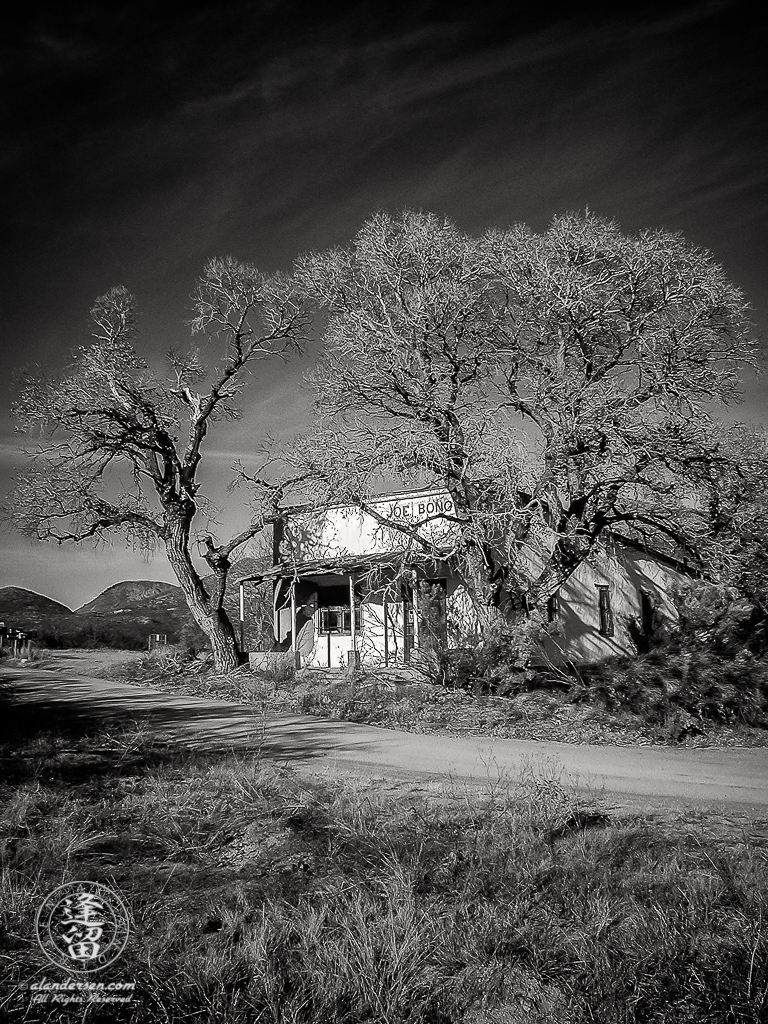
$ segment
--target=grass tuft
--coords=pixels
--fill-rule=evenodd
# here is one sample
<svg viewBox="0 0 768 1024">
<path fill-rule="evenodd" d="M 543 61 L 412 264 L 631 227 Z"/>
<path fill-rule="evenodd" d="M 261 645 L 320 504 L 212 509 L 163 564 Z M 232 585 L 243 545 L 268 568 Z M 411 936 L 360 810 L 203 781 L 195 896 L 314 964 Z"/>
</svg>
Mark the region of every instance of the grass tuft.
<svg viewBox="0 0 768 1024">
<path fill-rule="evenodd" d="M 181 751 L 144 728 L 40 732 L 4 690 L 0 708 L 15 733 L 0 744 L 0 1019 L 11 1022 L 60 1020 L 290 1024 L 574 1024 L 589 1021 L 759 1024 L 768 1011 L 768 822 L 692 813 L 665 816 L 620 814 L 578 793 L 555 760 L 530 761 L 511 779 L 488 763 L 486 784 L 479 795 L 447 779 L 443 789 L 394 797 L 374 785 L 332 779 L 311 780 L 262 759 L 257 750 L 235 754 Z M 67 1012 L 50 1005 L 31 1006 L 22 984 L 58 975 L 37 947 L 32 926 L 41 901 L 56 885 L 79 877 L 107 883 L 121 891 L 132 916 L 130 943 L 106 980 L 136 980 L 138 996 L 128 1007 L 90 1006 Z M 276 684 L 256 680 L 266 698 Z"/>
<path fill-rule="evenodd" d="M 755 1022 L 765 1018 L 768 991 L 768 824 L 694 815 L 670 817 L 622 816 L 578 795 L 555 762 L 530 762 L 515 780 L 490 770 L 479 798 L 449 781 L 441 793 L 398 800 L 362 783 L 309 781 L 252 755 L 182 754 L 146 733 L 122 730 L 74 736 L 42 735 L 0 745 L 0 779 L 0 963 L 0 1016 L 8 1022 L 67 1019 L 53 1006 L 31 1008 L 20 983 L 55 974 L 35 944 L 32 921 L 41 901 L 54 886 L 77 877 L 103 881 L 120 889 L 132 914 L 132 938 L 109 979 L 136 979 L 138 996 L 119 1017 L 140 1024 L 159 1021 L 285 1024 L 487 1024 L 495 1022 L 668 1021 Z M 92 1005 L 77 1018 L 97 1022 L 116 1019 L 116 1009 Z"/>
</svg>

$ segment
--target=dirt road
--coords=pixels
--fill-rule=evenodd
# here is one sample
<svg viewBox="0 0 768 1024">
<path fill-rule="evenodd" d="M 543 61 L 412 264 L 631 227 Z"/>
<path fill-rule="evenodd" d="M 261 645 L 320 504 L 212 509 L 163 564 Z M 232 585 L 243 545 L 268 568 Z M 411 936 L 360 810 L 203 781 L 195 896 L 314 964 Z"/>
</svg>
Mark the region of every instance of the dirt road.
<svg viewBox="0 0 768 1024">
<path fill-rule="evenodd" d="M 590 746 L 520 740 L 422 735 L 293 714 L 274 714 L 263 719 L 247 706 L 141 688 L 79 674 L 82 665 L 75 656 L 45 668 L 23 666 L 0 669 L 0 678 L 11 681 L 19 701 L 32 703 L 42 720 L 67 724 L 128 719 L 147 725 L 160 736 L 182 746 L 239 747 L 258 745 L 262 755 L 288 762 L 313 775 L 330 771 L 398 785 L 409 782 L 436 785 L 448 779 L 477 786 L 517 777 L 529 765 L 548 774 L 563 772 L 577 788 L 601 794 L 611 802 L 637 807 L 698 805 L 768 817 L 768 748 L 688 749 Z"/>
</svg>

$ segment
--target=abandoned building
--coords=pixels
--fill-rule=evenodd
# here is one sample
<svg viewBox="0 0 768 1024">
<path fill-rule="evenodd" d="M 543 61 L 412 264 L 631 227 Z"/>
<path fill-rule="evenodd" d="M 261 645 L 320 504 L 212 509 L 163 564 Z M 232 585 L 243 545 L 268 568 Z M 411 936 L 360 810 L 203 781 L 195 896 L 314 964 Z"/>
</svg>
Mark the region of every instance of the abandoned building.
<svg viewBox="0 0 768 1024">
<path fill-rule="evenodd" d="M 396 666 L 416 661 L 427 644 L 441 644 L 451 648 L 465 646 L 472 631 L 472 612 L 462 580 L 451 570 L 448 560 L 407 557 L 407 539 L 397 524 L 419 524 L 419 532 L 439 549 L 449 551 L 453 503 L 449 495 L 430 491 L 411 491 L 380 498 L 365 513 L 356 506 L 339 506 L 285 518 L 276 527 L 273 568 L 240 581 L 240 644 L 253 663 L 262 663 L 276 652 L 290 652 L 299 667 L 340 668 L 353 664 Z M 599 554 L 581 565 L 549 603 L 548 614 L 554 628 L 546 643 L 545 656 L 553 661 L 593 662 L 609 656 L 637 651 L 659 617 L 671 619 L 676 616 L 669 592 L 685 575 L 685 567 L 673 558 L 646 549 L 619 535 L 611 535 Z"/>
</svg>

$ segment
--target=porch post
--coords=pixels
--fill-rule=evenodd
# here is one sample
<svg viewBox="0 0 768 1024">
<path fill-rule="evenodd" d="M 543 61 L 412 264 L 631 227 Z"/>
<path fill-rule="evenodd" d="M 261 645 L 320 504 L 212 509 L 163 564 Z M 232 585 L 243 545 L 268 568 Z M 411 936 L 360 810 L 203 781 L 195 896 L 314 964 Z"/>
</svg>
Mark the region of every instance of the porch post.
<svg viewBox="0 0 768 1024">
<path fill-rule="evenodd" d="M 419 583 L 415 569 L 413 575 L 413 648 L 419 649 L 420 632 L 419 615 Z"/>
<path fill-rule="evenodd" d="M 240 652 L 244 653 L 244 582 L 241 580 L 239 584 L 239 598 L 240 636 L 239 638 L 240 642 Z"/>
<path fill-rule="evenodd" d="M 355 605 L 354 578 L 351 572 L 348 578 L 349 584 L 350 616 L 351 642 L 352 669 L 357 666 L 357 653 L 355 613 Z"/>
<path fill-rule="evenodd" d="M 291 582 L 290 595 L 291 623 L 291 651 L 295 653 L 298 649 L 296 632 L 297 626 L 296 586 L 295 579 Z"/>
<path fill-rule="evenodd" d="M 278 609 L 280 591 L 282 580 L 278 577 L 274 580 L 273 587 L 273 644 L 271 649 L 275 651 L 279 649 L 278 646 L 280 637 L 279 624 L 279 607 Z"/>
</svg>

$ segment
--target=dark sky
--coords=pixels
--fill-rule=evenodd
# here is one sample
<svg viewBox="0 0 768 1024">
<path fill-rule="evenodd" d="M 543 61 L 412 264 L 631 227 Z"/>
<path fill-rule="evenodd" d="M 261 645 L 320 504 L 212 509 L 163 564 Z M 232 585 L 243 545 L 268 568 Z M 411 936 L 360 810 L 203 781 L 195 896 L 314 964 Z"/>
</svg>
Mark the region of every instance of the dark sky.
<svg viewBox="0 0 768 1024">
<path fill-rule="evenodd" d="M 12 368 L 35 361 L 52 368 L 87 337 L 87 313 L 95 297 L 118 283 L 135 292 L 143 313 L 143 344 L 158 352 L 187 337 L 188 295 L 207 258 L 229 253 L 269 270 L 288 267 L 298 252 L 347 242 L 367 216 L 379 209 L 417 208 L 447 215 L 470 233 L 523 221 L 541 231 L 555 214 L 588 207 L 630 231 L 653 226 L 681 232 L 692 242 L 711 250 L 749 297 L 759 329 L 768 322 L 768 202 L 764 34 L 757 5 L 749 3 L 614 5 L 614 10 L 573 4 L 561 15 L 553 5 L 507 3 L 358 3 L 344 7 L 273 2 L 170 7 L 162 4 L 34 4 L 0 39 L 0 94 L 4 118 L 0 190 L 2 262 L 0 319 L 3 360 L 0 447 L 3 492 L 19 458 L 9 416 Z M 32 544 L 0 533 L 0 585 L 27 586 L 76 606 L 121 578 L 172 578 L 162 556 L 150 563 L 118 544 L 99 551 Z M 283 435 L 307 420 L 309 405 L 300 385 L 308 360 L 268 374 L 249 394 L 249 416 L 231 432 L 215 439 L 209 474 L 219 482 L 236 454 L 245 455 L 264 429 Z M 766 410 L 765 383 L 750 380 L 740 418 L 760 420 Z M 236 519 L 238 495 L 222 500 L 224 520 Z"/>
</svg>

